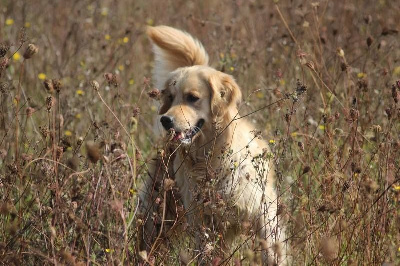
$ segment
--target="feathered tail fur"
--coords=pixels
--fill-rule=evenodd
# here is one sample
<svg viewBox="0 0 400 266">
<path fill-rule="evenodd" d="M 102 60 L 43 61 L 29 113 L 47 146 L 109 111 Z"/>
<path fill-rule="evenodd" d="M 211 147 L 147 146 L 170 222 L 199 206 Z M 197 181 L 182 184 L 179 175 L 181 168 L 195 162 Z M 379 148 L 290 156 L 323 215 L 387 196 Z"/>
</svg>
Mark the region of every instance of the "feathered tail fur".
<svg viewBox="0 0 400 266">
<path fill-rule="evenodd" d="M 168 74 L 178 68 L 187 66 L 200 65 L 208 65 L 208 55 L 203 46 L 199 41 L 187 33 L 167 26 L 157 26 L 155 27 L 148 27 L 147 34 L 152 42 L 155 55 L 155 64 L 153 72 L 153 79 L 157 88 L 162 89 L 163 86 Z"/>
</svg>

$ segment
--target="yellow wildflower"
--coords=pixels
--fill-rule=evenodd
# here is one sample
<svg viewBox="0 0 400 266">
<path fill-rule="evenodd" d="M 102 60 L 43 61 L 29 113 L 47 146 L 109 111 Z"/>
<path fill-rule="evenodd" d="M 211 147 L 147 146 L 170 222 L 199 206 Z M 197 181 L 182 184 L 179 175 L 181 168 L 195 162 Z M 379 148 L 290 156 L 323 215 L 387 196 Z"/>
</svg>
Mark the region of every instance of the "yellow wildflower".
<svg viewBox="0 0 400 266">
<path fill-rule="evenodd" d="M 46 74 L 42 73 L 40 73 L 39 72 L 38 77 L 40 80 L 45 80 L 46 78 Z"/>
<path fill-rule="evenodd" d="M 81 96 L 85 94 L 86 93 L 82 90 L 78 89 L 76 92 L 76 94 Z"/>
<path fill-rule="evenodd" d="M 79 119 L 83 116 L 79 113 L 75 115 L 75 118 Z"/>
<path fill-rule="evenodd" d="M 400 191 L 400 185 L 394 185 L 393 188 L 395 191 Z"/>
<path fill-rule="evenodd" d="M 13 60 L 18 61 L 20 60 L 21 56 L 19 52 L 17 52 L 13 55 L 12 59 L 13 57 Z"/>
<path fill-rule="evenodd" d="M 105 35 L 105 40 L 110 40 L 111 38 L 112 37 L 108 34 Z"/>
<path fill-rule="evenodd" d="M 103 16 L 107 16 L 108 14 L 108 8 L 102 8 L 101 11 L 101 15 Z"/>
<path fill-rule="evenodd" d="M 232 66 L 230 68 L 231 73 L 232 72 L 236 69 Z"/>
<path fill-rule="evenodd" d="M 123 43 L 128 43 L 129 42 L 129 38 L 128 37 L 124 37 L 123 39 Z"/>
<path fill-rule="evenodd" d="M 10 18 L 9 18 L 7 19 L 6 19 L 5 23 L 8 27 L 9 26 L 14 24 L 14 20 Z"/>
<path fill-rule="evenodd" d="M 134 83 L 134 79 L 133 78 L 129 80 L 129 85 L 133 85 Z"/>
<path fill-rule="evenodd" d="M 324 125 L 320 125 L 317 127 L 321 130 L 325 130 L 325 126 Z"/>
<path fill-rule="evenodd" d="M 25 22 L 24 27 L 26 28 L 30 28 L 31 27 L 31 23 L 29 22 Z"/>
<path fill-rule="evenodd" d="M 68 130 L 67 129 L 64 133 L 65 136 L 72 136 L 72 132 Z"/>
<path fill-rule="evenodd" d="M 264 97 L 264 93 L 262 91 L 258 91 L 256 94 L 256 97 L 259 99 L 263 99 Z"/>
<path fill-rule="evenodd" d="M 398 66 L 394 68 L 393 74 L 397 76 L 400 76 L 400 66 Z"/>
<path fill-rule="evenodd" d="M 271 144 L 275 144 L 275 140 L 274 139 L 270 139 L 269 142 Z"/>
<path fill-rule="evenodd" d="M 123 71 L 124 70 L 124 66 L 123 65 L 119 65 L 118 68 L 119 71 Z"/>
<path fill-rule="evenodd" d="M 154 20 L 150 18 L 146 20 L 147 25 L 151 26 L 154 25 Z"/>
<path fill-rule="evenodd" d="M 361 72 L 357 74 L 357 77 L 361 79 L 365 77 L 366 77 L 366 73 Z"/>
</svg>

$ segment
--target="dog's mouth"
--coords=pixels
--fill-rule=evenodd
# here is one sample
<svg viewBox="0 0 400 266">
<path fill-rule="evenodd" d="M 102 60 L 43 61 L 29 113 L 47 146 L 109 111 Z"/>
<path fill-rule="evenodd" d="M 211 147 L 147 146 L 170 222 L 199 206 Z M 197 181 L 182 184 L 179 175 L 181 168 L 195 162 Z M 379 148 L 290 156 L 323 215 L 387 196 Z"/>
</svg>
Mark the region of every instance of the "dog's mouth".
<svg viewBox="0 0 400 266">
<path fill-rule="evenodd" d="M 202 126 L 204 125 L 205 121 L 204 119 L 200 119 L 196 124 L 195 126 L 191 127 L 190 128 L 183 131 L 177 131 L 173 129 L 171 129 L 173 138 L 172 136 L 172 141 L 179 141 L 183 143 L 184 144 L 190 144 L 196 136 L 201 130 Z"/>
</svg>

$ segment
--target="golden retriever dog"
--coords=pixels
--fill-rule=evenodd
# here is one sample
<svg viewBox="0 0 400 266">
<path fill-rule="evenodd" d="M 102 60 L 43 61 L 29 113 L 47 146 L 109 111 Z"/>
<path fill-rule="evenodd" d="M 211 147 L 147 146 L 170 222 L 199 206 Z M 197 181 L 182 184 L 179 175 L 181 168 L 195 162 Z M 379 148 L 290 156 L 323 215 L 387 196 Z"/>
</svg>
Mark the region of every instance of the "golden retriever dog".
<svg viewBox="0 0 400 266">
<path fill-rule="evenodd" d="M 257 263 L 257 259 L 265 263 L 286 264 L 285 239 L 284 231 L 279 222 L 280 217 L 277 213 L 279 200 L 275 188 L 275 181 L 271 154 L 267 143 L 261 139 L 260 134 L 251 123 L 240 117 L 239 108 L 242 97 L 241 89 L 232 76 L 208 66 L 208 55 L 200 42 L 187 33 L 167 26 L 148 27 L 147 34 L 153 45 L 155 56 L 153 79 L 157 88 L 161 89 L 159 116 L 159 125 L 168 137 L 164 140 L 169 148 L 162 151 L 169 154 L 159 161 L 157 171 L 153 171 L 145 182 L 140 193 L 141 212 L 148 214 L 143 216 L 143 247 L 154 256 L 154 249 L 161 238 L 167 238 L 185 231 L 192 231 L 187 235 L 195 238 L 197 245 L 194 256 L 207 263 L 217 256 L 226 262 L 233 258 L 238 247 L 247 246 L 247 251 L 241 254 L 243 259 L 250 252 L 262 250 L 263 255 L 248 255 L 249 259 Z M 168 236 L 167 222 L 176 228 L 176 224 L 187 224 Z M 172 191 L 172 197 L 168 198 L 160 192 Z M 179 209 L 179 202 L 183 202 L 183 209 Z M 220 253 L 212 253 L 220 246 Z M 160 168 L 165 174 L 160 174 Z"/>
</svg>

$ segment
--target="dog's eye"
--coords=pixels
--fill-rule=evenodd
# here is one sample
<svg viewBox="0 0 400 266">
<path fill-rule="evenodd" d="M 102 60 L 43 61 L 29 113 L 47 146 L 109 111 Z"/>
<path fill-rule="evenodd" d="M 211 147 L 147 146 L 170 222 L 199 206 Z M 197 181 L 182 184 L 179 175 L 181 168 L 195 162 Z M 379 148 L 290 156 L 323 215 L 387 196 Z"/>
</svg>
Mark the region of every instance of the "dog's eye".
<svg viewBox="0 0 400 266">
<path fill-rule="evenodd" d="M 199 97 L 195 95 L 191 94 L 190 93 L 187 97 L 187 101 L 193 103 L 198 101 L 199 99 Z"/>
</svg>

